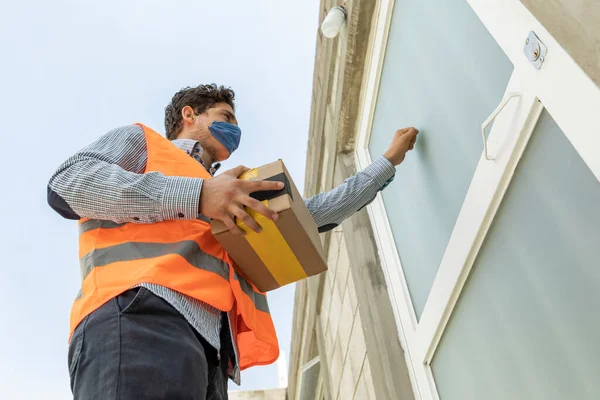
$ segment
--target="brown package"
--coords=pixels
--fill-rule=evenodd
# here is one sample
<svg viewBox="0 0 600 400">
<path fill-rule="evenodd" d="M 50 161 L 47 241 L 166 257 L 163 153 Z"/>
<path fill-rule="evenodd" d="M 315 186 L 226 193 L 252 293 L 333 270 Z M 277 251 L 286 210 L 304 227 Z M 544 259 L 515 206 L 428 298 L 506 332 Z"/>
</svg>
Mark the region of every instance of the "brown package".
<svg viewBox="0 0 600 400">
<path fill-rule="evenodd" d="M 317 227 L 304 202 L 282 161 L 274 162 L 249 171 L 242 175 L 239 179 L 258 180 L 270 180 L 284 182 L 285 188 L 279 191 L 253 193 L 252 196 L 266 203 L 268 207 L 280 215 L 275 223 L 252 210 L 248 210 L 263 229 L 259 234 L 247 229 L 241 221 L 235 221 L 247 234 L 242 237 L 233 235 L 221 221 L 215 220 L 211 222 L 212 232 L 217 241 L 224 247 L 235 262 L 236 268 L 262 292 L 266 292 L 322 272 L 328 270 Z"/>
</svg>

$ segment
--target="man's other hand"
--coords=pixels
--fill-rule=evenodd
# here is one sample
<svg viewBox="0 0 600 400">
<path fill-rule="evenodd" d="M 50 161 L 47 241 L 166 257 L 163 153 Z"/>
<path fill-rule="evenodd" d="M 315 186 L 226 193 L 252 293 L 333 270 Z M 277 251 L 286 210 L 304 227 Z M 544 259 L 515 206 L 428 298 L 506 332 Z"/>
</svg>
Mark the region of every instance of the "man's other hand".
<svg viewBox="0 0 600 400">
<path fill-rule="evenodd" d="M 284 187 L 283 183 L 268 181 L 249 181 L 237 179 L 242 174 L 250 169 L 242 165 L 221 174 L 213 179 L 208 179 L 203 182 L 200 198 L 199 212 L 207 217 L 222 221 L 233 234 L 240 236 L 244 236 L 244 231 L 237 226 L 235 222 L 236 217 L 245 223 L 247 227 L 259 233 L 261 228 L 258 224 L 245 210 L 245 206 L 255 210 L 272 221 L 277 221 L 278 215 L 267 207 L 261 202 L 249 196 L 252 192 L 278 190 Z"/>
<path fill-rule="evenodd" d="M 416 128 L 411 127 L 398 130 L 395 134 L 389 149 L 383 155 L 395 166 L 401 164 L 405 158 L 406 152 L 413 149 L 419 132 Z"/>
</svg>

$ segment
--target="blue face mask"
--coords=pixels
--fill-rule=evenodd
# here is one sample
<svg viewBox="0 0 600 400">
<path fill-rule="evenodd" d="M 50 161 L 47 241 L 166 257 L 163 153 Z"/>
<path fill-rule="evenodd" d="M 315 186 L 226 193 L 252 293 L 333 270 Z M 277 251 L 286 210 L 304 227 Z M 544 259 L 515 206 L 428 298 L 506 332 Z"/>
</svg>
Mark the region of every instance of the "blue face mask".
<svg viewBox="0 0 600 400">
<path fill-rule="evenodd" d="M 230 155 L 238 148 L 241 138 L 241 131 L 239 127 L 233 124 L 226 122 L 222 122 L 214 121 L 208 128 L 211 133 L 215 138 L 218 141 L 227 149 Z"/>
</svg>

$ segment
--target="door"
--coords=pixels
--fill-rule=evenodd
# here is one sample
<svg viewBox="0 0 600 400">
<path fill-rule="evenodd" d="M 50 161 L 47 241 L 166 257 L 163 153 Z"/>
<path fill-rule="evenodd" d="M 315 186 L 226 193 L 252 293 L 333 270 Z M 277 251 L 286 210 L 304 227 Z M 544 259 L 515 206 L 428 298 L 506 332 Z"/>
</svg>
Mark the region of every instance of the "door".
<svg viewBox="0 0 600 400">
<path fill-rule="evenodd" d="M 365 106 L 361 118 L 357 160 L 363 167 L 382 151 L 394 129 L 408 124 L 423 128 L 416 150 L 398 170 L 395 181 L 369 209 L 401 337 L 418 399 L 531 399 L 600 398 L 600 346 L 595 345 L 600 333 L 597 311 L 600 306 L 600 122 L 600 90 L 518 0 L 399 0 L 380 4 L 372 62 L 368 74 Z"/>
</svg>

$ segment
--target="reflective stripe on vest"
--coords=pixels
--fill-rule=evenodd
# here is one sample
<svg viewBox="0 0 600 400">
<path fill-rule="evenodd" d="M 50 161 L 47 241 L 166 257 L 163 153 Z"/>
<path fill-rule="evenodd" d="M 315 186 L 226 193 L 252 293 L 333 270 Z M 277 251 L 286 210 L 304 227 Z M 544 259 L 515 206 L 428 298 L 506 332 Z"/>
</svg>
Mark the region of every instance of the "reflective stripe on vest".
<svg viewBox="0 0 600 400">
<path fill-rule="evenodd" d="M 171 254 L 176 254 L 181 256 L 191 265 L 199 269 L 203 269 L 219 275 L 224 279 L 228 279 L 228 264 L 203 252 L 196 242 L 190 240 L 173 243 L 157 243 L 129 242 L 105 248 L 95 249 L 80 259 L 80 266 L 82 279 L 88 276 L 92 269 L 114 263 L 159 257 Z"/>
<path fill-rule="evenodd" d="M 80 242 L 79 255 L 82 280 L 82 286 L 73 305 L 71 316 L 71 333 L 83 318 L 117 295 L 140 283 L 151 283 L 164 286 L 209 304 L 223 311 L 235 310 L 232 315 L 234 321 L 241 369 L 256 365 L 264 365 L 274 363 L 279 355 L 278 343 L 266 296 L 235 271 L 228 255 L 212 235 L 209 222 L 204 218 L 193 220 L 167 221 L 151 224 L 120 223 L 88 219 L 82 219 L 79 224 Z M 146 137 L 148 156 L 145 173 L 158 171 L 167 176 L 177 176 L 210 179 L 210 174 L 196 161 L 163 137 L 146 127 L 142 126 Z"/>
<path fill-rule="evenodd" d="M 117 228 L 125 225 L 127 223 L 117 223 L 112 221 L 92 220 L 87 220 L 79 224 L 79 233 L 82 234 L 88 231 L 94 230 L 100 228 L 108 229 L 113 228 Z"/>
<path fill-rule="evenodd" d="M 240 278 L 234 270 L 234 276 L 235 280 L 239 282 L 241 286 L 242 291 L 249 297 L 255 306 L 258 310 L 266 313 L 270 313 L 270 312 L 266 296 L 258 291 L 253 290 L 251 285 L 243 278 Z"/>
</svg>

